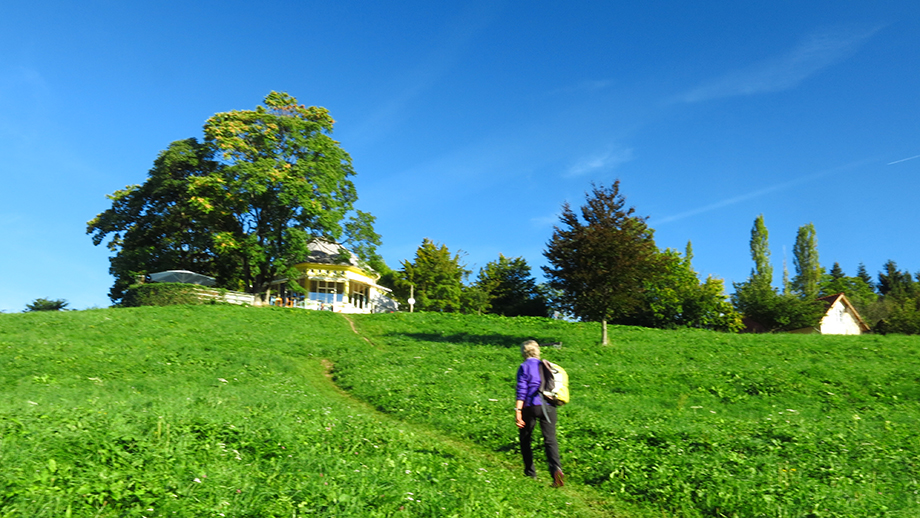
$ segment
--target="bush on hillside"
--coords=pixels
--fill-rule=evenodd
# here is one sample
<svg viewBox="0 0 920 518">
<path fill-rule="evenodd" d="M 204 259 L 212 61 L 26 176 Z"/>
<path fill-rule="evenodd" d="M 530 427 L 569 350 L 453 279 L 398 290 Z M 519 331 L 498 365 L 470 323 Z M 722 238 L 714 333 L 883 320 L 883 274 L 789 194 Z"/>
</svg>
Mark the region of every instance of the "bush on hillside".
<svg viewBox="0 0 920 518">
<path fill-rule="evenodd" d="M 146 284 L 133 285 L 126 290 L 121 306 L 126 307 L 155 306 L 210 304 L 214 301 L 202 297 L 200 285 L 177 283 L 152 283 Z"/>
<path fill-rule="evenodd" d="M 64 310 L 69 303 L 64 299 L 58 299 L 54 300 L 43 298 L 39 298 L 26 305 L 26 309 L 25 312 L 44 311 L 59 311 Z"/>
</svg>

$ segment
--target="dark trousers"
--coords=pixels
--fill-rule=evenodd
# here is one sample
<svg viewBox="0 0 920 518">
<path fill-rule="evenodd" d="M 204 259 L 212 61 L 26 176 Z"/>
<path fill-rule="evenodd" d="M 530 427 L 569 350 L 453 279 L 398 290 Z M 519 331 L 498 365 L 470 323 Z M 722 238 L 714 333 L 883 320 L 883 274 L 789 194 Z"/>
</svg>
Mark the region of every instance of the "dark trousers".
<svg viewBox="0 0 920 518">
<path fill-rule="evenodd" d="M 536 476 L 536 471 L 534 465 L 532 445 L 532 434 L 537 421 L 539 419 L 549 471 L 551 478 L 557 470 L 561 470 L 561 466 L 558 443 L 556 437 L 556 408 L 548 404 L 523 407 L 522 416 L 525 426 L 519 429 L 520 446 L 524 464 L 524 473 L 528 476 Z"/>
</svg>

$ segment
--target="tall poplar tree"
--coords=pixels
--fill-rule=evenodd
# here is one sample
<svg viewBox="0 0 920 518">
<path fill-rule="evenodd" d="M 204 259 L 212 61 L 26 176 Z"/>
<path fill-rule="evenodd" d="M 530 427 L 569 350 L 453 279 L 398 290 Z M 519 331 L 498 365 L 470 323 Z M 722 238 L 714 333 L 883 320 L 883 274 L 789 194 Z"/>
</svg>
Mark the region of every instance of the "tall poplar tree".
<svg viewBox="0 0 920 518">
<path fill-rule="evenodd" d="M 756 216 L 751 232 L 750 247 L 752 258 L 754 262 L 754 268 L 751 275 L 752 282 L 762 286 L 767 286 L 771 285 L 773 278 L 773 269 L 770 260 L 770 253 L 768 241 L 769 234 L 765 224 L 763 214 Z"/>
<path fill-rule="evenodd" d="M 815 300 L 818 296 L 820 283 L 824 269 L 820 266 L 817 248 L 816 232 L 813 224 L 810 223 L 799 228 L 793 250 L 796 274 L 792 281 L 792 289 L 804 300 Z"/>
<path fill-rule="evenodd" d="M 764 327 L 768 331 L 791 330 L 814 326 L 819 320 L 824 308 L 813 300 L 803 300 L 791 294 L 780 294 L 772 285 L 772 267 L 769 262 L 768 233 L 761 213 L 755 220 L 751 233 L 750 245 L 752 258 L 755 264 L 749 279 L 745 282 L 734 284 L 735 292 L 731 295 L 732 302 L 738 312 Z"/>
</svg>

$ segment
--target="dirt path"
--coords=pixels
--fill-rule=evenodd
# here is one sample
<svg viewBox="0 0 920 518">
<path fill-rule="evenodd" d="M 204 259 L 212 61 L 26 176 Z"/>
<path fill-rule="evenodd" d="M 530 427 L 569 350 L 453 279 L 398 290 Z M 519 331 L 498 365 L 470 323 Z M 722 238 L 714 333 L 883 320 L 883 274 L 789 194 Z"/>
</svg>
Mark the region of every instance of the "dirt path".
<svg viewBox="0 0 920 518">
<path fill-rule="evenodd" d="M 342 312 L 341 315 L 349 324 L 353 332 L 360 337 L 366 342 L 370 345 L 376 347 L 376 345 L 367 338 L 362 335 L 358 332 L 352 319 Z"/>
<path fill-rule="evenodd" d="M 469 441 L 457 439 L 445 435 L 440 431 L 417 423 L 413 423 L 400 420 L 390 414 L 382 412 L 370 404 L 353 396 L 335 384 L 333 378 L 334 363 L 326 358 L 321 360 L 324 375 L 332 389 L 369 413 L 377 415 L 380 419 L 384 419 L 397 421 L 403 426 L 411 427 L 415 433 L 421 434 L 432 440 L 439 442 L 452 449 L 465 452 L 483 458 L 485 462 L 513 473 L 520 472 L 520 466 L 511 462 L 506 458 Z M 604 496 L 597 493 L 590 487 L 566 485 L 565 487 L 553 490 L 564 492 L 568 498 L 578 501 L 581 507 L 579 516 L 594 517 L 614 517 L 627 518 L 623 515 L 613 512 L 606 502 Z M 343 318 L 348 322 L 353 332 L 375 348 L 379 347 L 359 333 L 352 319 L 342 313 Z M 522 483 L 530 483 L 529 479 L 524 481 L 522 475 Z"/>
</svg>

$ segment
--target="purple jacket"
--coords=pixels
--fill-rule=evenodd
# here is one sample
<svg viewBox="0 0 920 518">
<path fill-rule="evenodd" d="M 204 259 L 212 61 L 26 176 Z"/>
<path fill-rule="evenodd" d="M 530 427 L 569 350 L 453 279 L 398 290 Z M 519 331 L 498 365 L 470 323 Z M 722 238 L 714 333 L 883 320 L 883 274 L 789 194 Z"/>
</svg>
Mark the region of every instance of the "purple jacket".
<svg viewBox="0 0 920 518">
<path fill-rule="evenodd" d="M 540 360 L 536 358 L 528 358 L 521 364 L 517 373 L 516 400 L 524 400 L 524 406 L 542 405 L 542 398 L 539 393 L 540 381 L 541 381 L 540 370 Z"/>
</svg>

